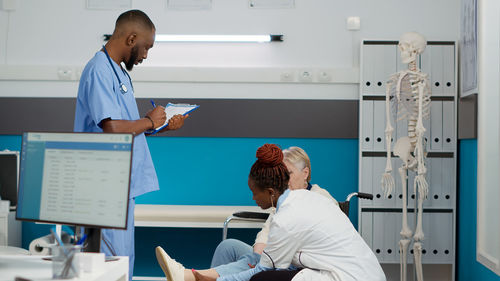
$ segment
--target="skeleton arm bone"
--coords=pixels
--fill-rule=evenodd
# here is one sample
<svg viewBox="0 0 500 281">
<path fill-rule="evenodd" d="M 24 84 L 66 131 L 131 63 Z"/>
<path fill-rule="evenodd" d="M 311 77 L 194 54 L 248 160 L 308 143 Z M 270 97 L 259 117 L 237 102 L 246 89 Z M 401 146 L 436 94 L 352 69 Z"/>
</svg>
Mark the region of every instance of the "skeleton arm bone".
<svg viewBox="0 0 500 281">
<path fill-rule="evenodd" d="M 419 196 L 422 200 L 426 198 L 428 194 L 428 184 L 425 178 L 426 173 L 426 169 L 424 160 L 423 141 L 423 137 L 425 130 L 423 123 L 423 107 L 422 105 L 423 103 L 425 84 L 422 80 L 418 84 L 418 116 L 416 128 L 417 142 L 414 153 L 417 160 L 417 175 L 415 181 L 414 189 L 417 189 L 418 185 Z"/>
<path fill-rule="evenodd" d="M 418 242 L 424 240 L 424 234 L 422 228 L 422 216 L 423 200 L 427 197 L 428 191 L 428 184 L 425 178 L 426 171 L 423 153 L 423 135 L 425 131 L 423 124 L 423 116 L 422 118 L 423 110 L 423 103 L 425 84 L 422 80 L 418 84 L 418 116 L 416 129 L 417 135 L 417 144 L 415 150 L 415 155 L 417 159 L 417 175 L 414 182 L 414 189 L 418 187 L 418 198 L 417 200 L 418 204 L 417 225 L 414 236 L 414 240 Z"/>
<path fill-rule="evenodd" d="M 385 133 L 386 149 L 387 155 L 385 172 L 382 176 L 381 185 L 382 183 L 382 189 L 384 192 L 384 196 L 387 197 L 391 194 L 395 186 L 394 179 L 391 174 L 392 170 L 391 157 L 391 144 L 392 134 L 394 130 L 391 124 L 390 117 L 390 89 L 393 83 L 389 82 L 386 85 L 386 98 L 385 102 L 386 112 L 386 124 Z"/>
<path fill-rule="evenodd" d="M 399 76 L 397 81 L 396 90 L 397 102 L 400 102 L 401 100 L 401 96 L 400 98 L 401 92 L 401 85 L 403 78 L 411 72 L 407 70 L 406 70 L 398 73 Z"/>
<path fill-rule="evenodd" d="M 418 169 L 419 175 L 421 172 L 425 173 L 425 170 L 420 170 L 422 169 L 420 168 L 425 169 L 425 165 L 423 157 L 424 157 L 423 152 L 423 141 L 422 143 L 423 136 L 426 130 L 424 126 L 423 125 L 423 103 L 425 84 L 421 80 L 418 84 L 418 94 L 419 98 L 418 103 L 418 116 L 416 128 L 417 140 L 418 154 L 414 155 L 417 157 L 418 165 L 419 171 Z"/>
</svg>

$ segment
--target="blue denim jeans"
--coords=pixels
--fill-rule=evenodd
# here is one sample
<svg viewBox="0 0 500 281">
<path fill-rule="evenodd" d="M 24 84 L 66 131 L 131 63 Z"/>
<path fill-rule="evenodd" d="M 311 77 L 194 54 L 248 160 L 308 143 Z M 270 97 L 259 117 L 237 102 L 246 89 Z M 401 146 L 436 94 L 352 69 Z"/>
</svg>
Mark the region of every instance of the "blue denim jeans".
<svg viewBox="0 0 500 281">
<path fill-rule="evenodd" d="M 255 266 L 260 260 L 260 254 L 254 253 L 252 246 L 249 245 L 241 241 L 234 239 L 228 239 L 221 242 L 217 247 L 214 253 L 212 261 L 211 268 L 214 268 L 219 275 L 220 276 L 230 275 L 244 271 L 250 268 L 249 264 Z"/>
</svg>

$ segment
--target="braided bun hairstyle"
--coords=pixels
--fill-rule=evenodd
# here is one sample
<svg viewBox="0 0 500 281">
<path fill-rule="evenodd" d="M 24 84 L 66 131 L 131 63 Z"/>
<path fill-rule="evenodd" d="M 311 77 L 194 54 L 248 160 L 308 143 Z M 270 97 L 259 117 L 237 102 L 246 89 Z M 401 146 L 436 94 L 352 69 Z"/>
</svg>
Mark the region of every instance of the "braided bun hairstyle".
<svg viewBox="0 0 500 281">
<path fill-rule="evenodd" d="M 252 165 L 249 176 L 260 189 L 264 189 L 269 187 L 275 189 L 281 194 L 288 188 L 289 173 L 283 161 L 283 154 L 280 148 L 274 144 L 265 144 L 259 148 L 256 153 L 257 161 Z"/>
</svg>

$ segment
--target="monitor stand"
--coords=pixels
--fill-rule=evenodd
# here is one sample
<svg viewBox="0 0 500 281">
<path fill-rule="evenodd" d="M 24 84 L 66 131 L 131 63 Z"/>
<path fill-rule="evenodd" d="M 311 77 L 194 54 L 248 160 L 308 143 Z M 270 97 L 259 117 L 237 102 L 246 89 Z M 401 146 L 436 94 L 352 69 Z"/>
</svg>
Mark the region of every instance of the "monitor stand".
<svg viewBox="0 0 500 281">
<path fill-rule="evenodd" d="M 101 229 L 99 228 L 83 227 L 77 227 L 76 232 L 77 233 L 81 233 L 83 228 L 83 233 L 85 233 L 81 235 L 86 235 L 87 237 L 84 243 L 83 242 L 82 252 L 100 252 L 101 240 Z M 77 238 L 80 240 L 81 236 Z"/>
<path fill-rule="evenodd" d="M 81 229 L 83 228 L 84 232 L 84 234 L 88 236 L 87 237 L 85 243 L 83 243 L 82 252 L 92 252 L 97 253 L 101 252 L 100 250 L 101 242 L 102 244 L 101 228 L 82 227 L 77 227 L 76 232 L 77 233 L 81 233 Z M 119 258 L 111 256 L 106 256 L 105 259 L 106 262 L 119 260 Z"/>
</svg>

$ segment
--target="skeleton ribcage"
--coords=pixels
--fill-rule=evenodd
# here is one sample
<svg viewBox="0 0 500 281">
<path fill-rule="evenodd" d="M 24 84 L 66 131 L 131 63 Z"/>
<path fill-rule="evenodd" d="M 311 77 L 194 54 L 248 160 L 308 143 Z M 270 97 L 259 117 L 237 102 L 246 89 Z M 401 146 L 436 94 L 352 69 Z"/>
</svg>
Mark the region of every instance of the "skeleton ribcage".
<svg viewBox="0 0 500 281">
<path fill-rule="evenodd" d="M 416 121 L 418 117 L 418 109 L 419 97 L 417 85 L 418 81 L 425 81 L 425 84 L 422 107 L 422 114 L 423 120 L 428 119 L 430 115 L 430 96 L 431 96 L 429 84 L 426 75 L 419 75 L 411 73 L 401 72 L 391 75 L 389 82 L 388 80 L 390 99 L 391 97 L 391 110 L 395 120 L 399 121 L 402 120 L 412 120 Z M 398 102 L 397 93 L 398 81 L 402 75 L 404 75 L 400 85 L 400 91 L 399 100 Z M 415 81 L 417 82 L 410 82 Z"/>
</svg>

